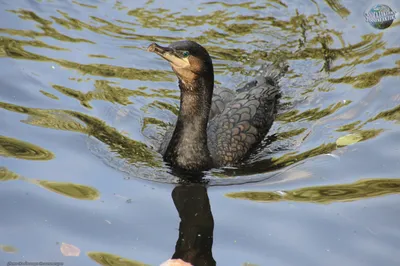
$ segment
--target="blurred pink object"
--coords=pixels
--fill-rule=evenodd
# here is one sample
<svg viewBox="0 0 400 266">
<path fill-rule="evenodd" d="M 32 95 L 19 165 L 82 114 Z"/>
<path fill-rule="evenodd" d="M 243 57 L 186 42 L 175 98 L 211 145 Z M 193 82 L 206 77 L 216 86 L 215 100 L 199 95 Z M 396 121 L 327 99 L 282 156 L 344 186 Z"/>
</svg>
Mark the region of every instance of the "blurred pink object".
<svg viewBox="0 0 400 266">
<path fill-rule="evenodd" d="M 80 249 L 72 244 L 62 243 L 61 248 L 60 246 L 61 253 L 65 256 L 79 256 L 80 254 Z"/>
<path fill-rule="evenodd" d="M 184 261 L 180 259 L 169 259 L 169 260 L 161 264 L 160 266 L 193 266 L 193 265 Z"/>
</svg>

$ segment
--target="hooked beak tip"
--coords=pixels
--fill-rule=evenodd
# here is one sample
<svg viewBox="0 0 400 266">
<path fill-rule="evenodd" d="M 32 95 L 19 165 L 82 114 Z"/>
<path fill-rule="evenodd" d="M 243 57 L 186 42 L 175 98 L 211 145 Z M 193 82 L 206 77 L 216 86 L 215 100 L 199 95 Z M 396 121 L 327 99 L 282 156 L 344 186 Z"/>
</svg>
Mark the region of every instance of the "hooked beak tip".
<svg viewBox="0 0 400 266">
<path fill-rule="evenodd" d="M 147 49 L 148 52 L 155 52 L 156 50 L 157 44 L 155 43 L 153 43 L 149 45 Z"/>
<path fill-rule="evenodd" d="M 157 54 L 161 56 L 163 56 L 166 52 L 170 52 L 173 50 L 171 49 L 170 48 L 161 46 L 155 43 L 153 43 L 148 46 L 147 51 L 156 53 Z"/>
</svg>

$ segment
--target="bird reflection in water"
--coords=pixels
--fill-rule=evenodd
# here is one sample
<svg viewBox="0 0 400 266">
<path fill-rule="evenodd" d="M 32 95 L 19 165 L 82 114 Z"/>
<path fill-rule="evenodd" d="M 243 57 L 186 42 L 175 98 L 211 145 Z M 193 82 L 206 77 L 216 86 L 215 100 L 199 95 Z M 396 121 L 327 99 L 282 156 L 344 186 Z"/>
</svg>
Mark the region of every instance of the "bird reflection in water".
<svg viewBox="0 0 400 266">
<path fill-rule="evenodd" d="M 175 247 L 175 251 L 171 259 L 164 263 L 163 266 L 182 265 L 204 266 L 217 265 L 212 255 L 213 234 L 214 226 L 214 222 L 208 197 L 206 184 L 199 182 L 193 182 L 193 175 L 189 183 L 184 181 L 188 179 L 183 179 L 183 183 L 175 187 L 172 192 L 172 198 L 181 220 L 179 227 L 179 236 Z"/>
</svg>

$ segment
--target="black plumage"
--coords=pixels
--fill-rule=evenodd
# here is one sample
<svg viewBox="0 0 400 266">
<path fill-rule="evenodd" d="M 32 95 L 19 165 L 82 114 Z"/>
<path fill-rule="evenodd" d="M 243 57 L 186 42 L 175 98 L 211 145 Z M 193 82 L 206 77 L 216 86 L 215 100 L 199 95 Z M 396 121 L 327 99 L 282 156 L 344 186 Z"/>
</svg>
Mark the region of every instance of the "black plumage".
<svg viewBox="0 0 400 266">
<path fill-rule="evenodd" d="M 287 65 L 283 63 L 264 65 L 260 70 L 261 75 L 236 91 L 223 88 L 214 88 L 214 77 L 212 61 L 206 49 L 193 41 L 179 41 L 172 44 L 168 47 L 163 47 L 152 43 L 147 50 L 157 53 L 170 63 L 179 80 L 179 85 L 181 92 L 180 111 L 174 128 L 166 133 L 159 150 L 165 160 L 175 167 L 186 170 L 206 170 L 212 167 L 230 166 L 236 164 L 246 158 L 251 152 L 265 137 L 272 125 L 276 115 L 278 101 L 280 97 L 279 80 L 287 70 Z"/>
</svg>

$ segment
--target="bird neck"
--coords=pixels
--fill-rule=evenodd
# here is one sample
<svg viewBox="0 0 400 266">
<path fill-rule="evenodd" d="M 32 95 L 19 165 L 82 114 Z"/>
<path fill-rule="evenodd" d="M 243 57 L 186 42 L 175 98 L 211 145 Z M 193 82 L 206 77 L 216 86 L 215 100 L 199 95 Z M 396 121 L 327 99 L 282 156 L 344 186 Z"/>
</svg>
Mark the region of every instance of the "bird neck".
<svg viewBox="0 0 400 266">
<path fill-rule="evenodd" d="M 172 166 L 187 170 L 206 170 L 211 167 L 211 157 L 207 145 L 207 127 L 211 105 L 212 96 L 213 92 L 214 80 L 212 75 L 212 79 L 200 78 L 189 83 L 179 80 L 179 86 L 181 91 L 180 102 L 180 108 L 176 125 L 174 132 L 165 154 L 164 157 Z"/>
</svg>

